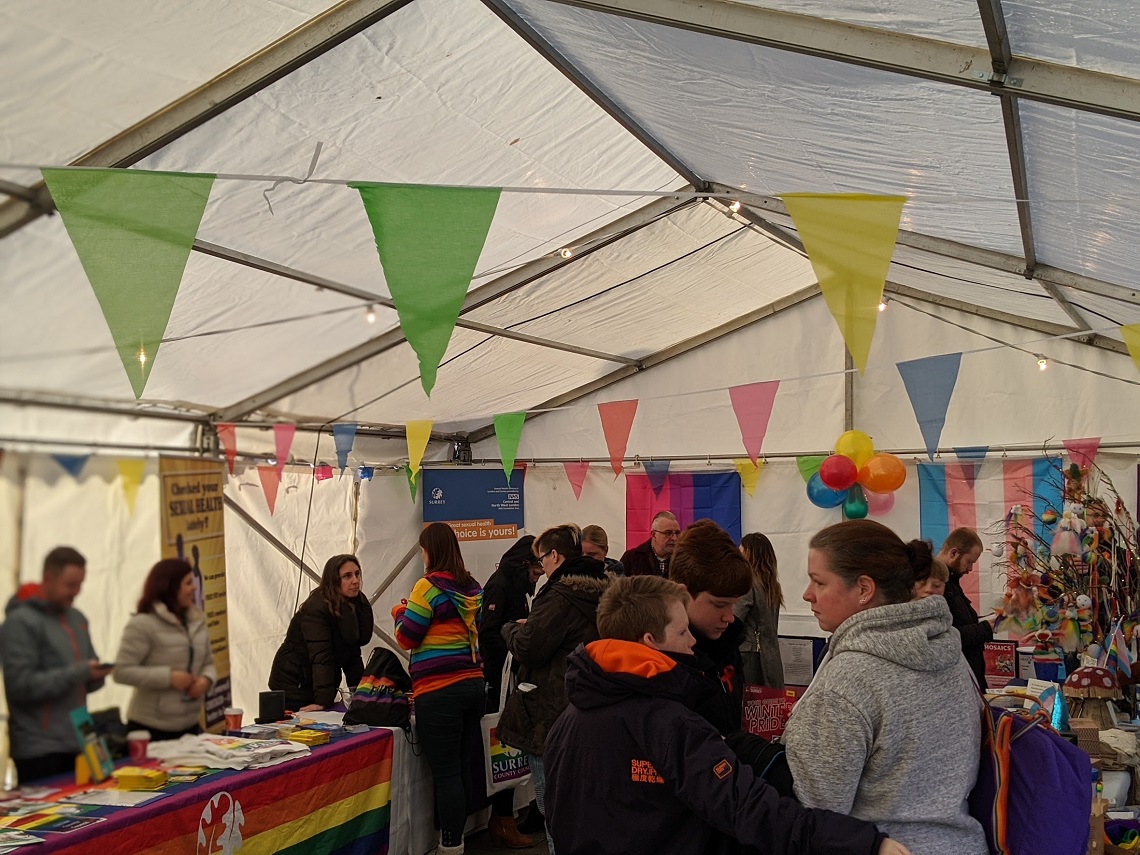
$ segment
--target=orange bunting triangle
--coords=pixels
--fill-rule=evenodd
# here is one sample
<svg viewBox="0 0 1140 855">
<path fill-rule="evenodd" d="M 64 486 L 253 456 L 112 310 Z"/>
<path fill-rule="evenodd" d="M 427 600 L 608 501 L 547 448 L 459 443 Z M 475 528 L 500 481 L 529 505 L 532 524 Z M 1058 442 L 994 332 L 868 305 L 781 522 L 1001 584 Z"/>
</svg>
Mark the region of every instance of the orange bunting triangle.
<svg viewBox="0 0 1140 855">
<path fill-rule="evenodd" d="M 638 400 L 627 400 L 597 404 L 612 467 L 616 477 L 622 473 L 622 462 L 626 453 L 628 441 L 638 404 Z"/>
<path fill-rule="evenodd" d="M 257 470 L 266 501 L 271 515 L 273 515 L 281 481 L 281 475 L 276 466 L 272 465 L 257 465 Z"/>
</svg>

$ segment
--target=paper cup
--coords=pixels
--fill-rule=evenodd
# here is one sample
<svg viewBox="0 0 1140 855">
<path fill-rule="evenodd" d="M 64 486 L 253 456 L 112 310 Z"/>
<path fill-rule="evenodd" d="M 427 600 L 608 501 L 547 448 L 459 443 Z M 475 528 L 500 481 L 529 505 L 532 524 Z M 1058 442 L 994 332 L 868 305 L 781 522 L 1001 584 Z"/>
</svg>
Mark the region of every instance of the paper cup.
<svg viewBox="0 0 1140 855">
<path fill-rule="evenodd" d="M 225 720 L 227 730 L 235 731 L 241 729 L 244 711 L 240 708 L 230 707 L 224 710 Z"/>
<path fill-rule="evenodd" d="M 130 761 L 136 763 L 144 762 L 147 758 L 147 751 L 151 735 L 149 731 L 143 730 L 128 731 L 127 738 Z"/>
</svg>

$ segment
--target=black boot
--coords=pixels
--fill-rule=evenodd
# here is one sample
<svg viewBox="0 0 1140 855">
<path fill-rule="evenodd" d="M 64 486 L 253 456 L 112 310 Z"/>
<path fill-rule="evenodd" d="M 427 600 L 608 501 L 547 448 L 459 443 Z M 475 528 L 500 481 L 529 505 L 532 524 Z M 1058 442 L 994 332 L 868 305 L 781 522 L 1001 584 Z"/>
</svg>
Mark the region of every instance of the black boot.
<svg viewBox="0 0 1140 855">
<path fill-rule="evenodd" d="M 543 815 L 539 810 L 536 802 L 532 801 L 526 814 L 525 818 L 517 823 L 518 831 L 524 834 L 536 834 L 545 831 L 545 821 Z"/>
</svg>

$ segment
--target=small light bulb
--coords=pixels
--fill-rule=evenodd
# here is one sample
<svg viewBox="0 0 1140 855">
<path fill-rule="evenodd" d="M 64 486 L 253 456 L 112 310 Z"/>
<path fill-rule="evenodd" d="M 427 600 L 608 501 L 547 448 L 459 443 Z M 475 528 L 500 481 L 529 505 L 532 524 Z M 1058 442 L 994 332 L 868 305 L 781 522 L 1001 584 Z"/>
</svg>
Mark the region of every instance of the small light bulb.
<svg viewBox="0 0 1140 855">
<path fill-rule="evenodd" d="M 738 213 L 741 209 L 741 203 L 738 201 L 734 201 L 729 205 L 729 209 L 734 213 Z"/>
<path fill-rule="evenodd" d="M 879 301 L 878 308 L 878 312 L 884 312 L 887 308 L 887 304 L 886 300 Z"/>
<path fill-rule="evenodd" d="M 147 356 L 144 348 L 140 348 L 138 355 L 138 359 L 141 366 L 145 367 Z"/>
<path fill-rule="evenodd" d="M 570 247 L 565 247 L 560 250 L 560 256 L 564 259 L 569 259 L 572 255 L 572 251 Z"/>
<path fill-rule="evenodd" d="M 1038 366 L 1040 371 L 1045 371 L 1048 367 L 1048 361 L 1046 357 L 1042 356 L 1038 358 Z"/>
<path fill-rule="evenodd" d="M 374 305 L 370 304 L 367 309 L 366 314 L 366 321 L 370 324 L 375 323 L 377 317 Z"/>
</svg>

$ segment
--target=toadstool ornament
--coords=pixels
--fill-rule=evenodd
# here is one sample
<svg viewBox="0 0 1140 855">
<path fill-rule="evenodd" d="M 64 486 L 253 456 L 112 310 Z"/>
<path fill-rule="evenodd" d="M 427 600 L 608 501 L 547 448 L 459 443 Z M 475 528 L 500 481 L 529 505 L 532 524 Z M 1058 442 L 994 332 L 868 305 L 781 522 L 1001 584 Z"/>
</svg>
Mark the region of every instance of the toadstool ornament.
<svg viewBox="0 0 1140 855">
<path fill-rule="evenodd" d="M 1063 692 L 1066 697 L 1091 698 L 1119 698 L 1121 695 L 1116 677 L 1108 669 L 1097 666 L 1083 666 L 1073 671 L 1066 680 L 1063 686 Z"/>
</svg>

